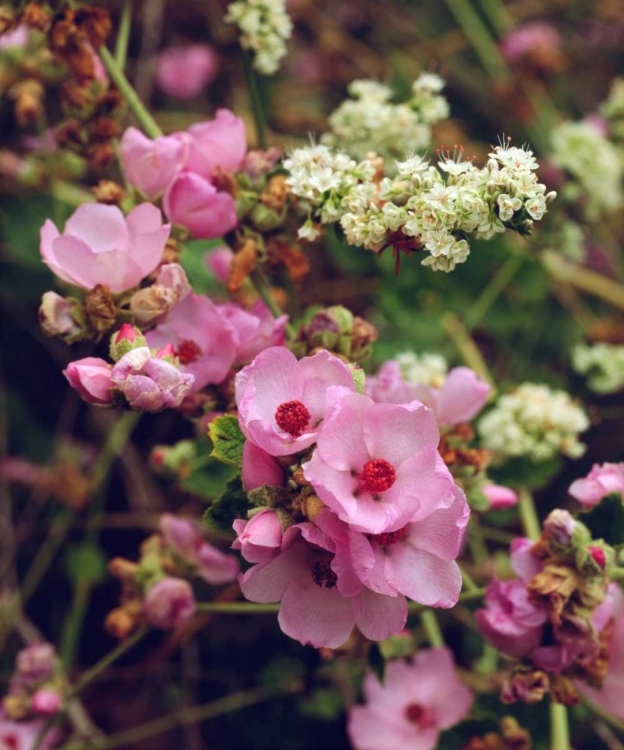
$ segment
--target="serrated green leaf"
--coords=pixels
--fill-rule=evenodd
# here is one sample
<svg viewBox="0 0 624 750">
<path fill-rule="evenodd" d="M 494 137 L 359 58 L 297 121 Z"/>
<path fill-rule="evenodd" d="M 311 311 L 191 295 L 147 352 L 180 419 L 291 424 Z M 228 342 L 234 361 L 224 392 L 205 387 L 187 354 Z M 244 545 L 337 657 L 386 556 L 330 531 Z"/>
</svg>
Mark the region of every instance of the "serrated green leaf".
<svg viewBox="0 0 624 750">
<path fill-rule="evenodd" d="M 225 463 L 241 469 L 242 463 L 242 454 L 245 437 L 241 431 L 236 417 L 227 414 L 213 420 L 209 426 L 209 435 L 213 443 L 213 449 L 211 456 Z"/>
<path fill-rule="evenodd" d="M 238 518 L 245 518 L 249 509 L 252 507 L 242 485 L 240 477 L 236 477 L 228 482 L 225 493 L 211 505 L 204 515 L 204 519 L 208 526 L 219 533 L 228 534 L 232 534 L 232 525 L 234 520 Z"/>
<path fill-rule="evenodd" d="M 601 502 L 590 510 L 579 514 L 578 519 L 590 530 L 593 539 L 602 539 L 611 546 L 619 546 L 624 544 L 624 505 L 620 493 L 615 493 L 605 497 Z"/>
<path fill-rule="evenodd" d="M 89 543 L 71 545 L 67 550 L 65 561 L 67 570 L 71 578 L 77 582 L 94 585 L 104 580 L 106 573 L 106 560 L 99 546 Z"/>
</svg>

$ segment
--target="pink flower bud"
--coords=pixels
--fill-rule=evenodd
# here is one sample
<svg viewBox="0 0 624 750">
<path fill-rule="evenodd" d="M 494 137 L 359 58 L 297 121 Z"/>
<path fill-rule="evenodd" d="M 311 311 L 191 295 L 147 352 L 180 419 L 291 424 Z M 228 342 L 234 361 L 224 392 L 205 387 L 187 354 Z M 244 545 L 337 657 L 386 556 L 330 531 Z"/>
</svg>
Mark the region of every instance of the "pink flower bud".
<svg viewBox="0 0 624 750">
<path fill-rule="evenodd" d="M 49 717 L 57 714 L 61 707 L 62 701 L 61 696 L 54 690 L 47 688 L 43 688 L 36 691 L 32 697 L 32 707 L 36 714 Z"/>
<path fill-rule="evenodd" d="M 163 536 L 166 543 L 179 555 L 184 558 L 188 558 L 192 559 L 196 557 L 197 549 L 203 541 L 195 525 L 189 521 L 179 518 L 172 514 L 166 513 L 161 516 L 159 524 L 159 529 Z"/>
<path fill-rule="evenodd" d="M 165 193 L 163 206 L 169 220 L 186 228 L 195 238 L 211 239 L 222 235 L 233 229 L 237 223 L 236 206 L 234 198 L 228 193 L 218 191 L 208 180 L 197 174 L 183 173 L 174 179 Z"/>
<path fill-rule="evenodd" d="M 543 529 L 545 537 L 551 542 L 563 547 L 568 547 L 572 541 L 572 536 L 577 524 L 569 512 L 561 509 L 554 509 L 543 522 Z"/>
<path fill-rule="evenodd" d="M 177 628 L 187 622 L 195 612 L 195 600 L 192 588 L 187 581 L 179 578 L 165 577 L 148 590 L 143 603 L 143 612 L 149 624 L 165 630 Z"/>
<path fill-rule="evenodd" d="M 56 664 L 56 652 L 53 646 L 48 643 L 34 643 L 21 650 L 17 655 L 16 660 L 16 675 L 22 683 L 29 684 L 36 684 L 48 680 L 53 674 Z"/>
<path fill-rule="evenodd" d="M 270 509 L 263 509 L 248 521 L 238 519 L 234 521 L 233 527 L 239 537 L 232 545 L 232 549 L 240 549 L 243 556 L 248 562 L 257 563 L 266 562 L 272 558 L 279 552 L 282 541 L 282 525 L 277 511 Z"/>
<path fill-rule="evenodd" d="M 217 170 L 228 173 L 238 170 L 245 156 L 247 147 L 244 121 L 226 109 L 218 109 L 215 119 L 191 126 L 187 132 L 191 139 L 189 155 L 185 166 L 185 170 L 207 178 L 212 177 Z"/>
<path fill-rule="evenodd" d="M 112 405 L 113 401 L 111 390 L 115 387 L 111 377 L 112 368 L 106 361 L 100 358 L 89 357 L 70 363 L 63 373 L 73 388 L 77 390 L 82 399 L 88 403 L 103 406 Z"/>
<path fill-rule="evenodd" d="M 185 160 L 188 149 L 188 137 L 184 134 L 158 137 L 153 140 L 147 138 L 141 131 L 131 126 L 125 132 L 120 143 L 120 152 L 125 174 L 130 184 L 137 188 L 150 199 L 154 199 L 164 191 L 173 179 L 181 170 Z"/>
<path fill-rule="evenodd" d="M 139 347 L 130 351 L 122 357 L 113 368 L 110 376 L 113 383 L 125 397 L 132 408 L 152 412 L 160 411 L 165 408 L 177 408 L 192 388 L 194 377 L 188 373 L 183 373 L 174 365 L 162 358 L 172 353 L 166 347 L 154 356 L 148 347 Z"/>
<path fill-rule="evenodd" d="M 213 274 L 217 280 L 226 285 L 230 274 L 231 264 L 234 254 L 232 250 L 227 245 L 223 245 L 207 253 L 204 260 L 206 265 Z"/>
<path fill-rule="evenodd" d="M 128 323 L 124 323 L 118 331 L 112 336 L 112 343 L 117 344 L 124 342 L 134 343 L 139 337 L 143 338 L 140 330 Z"/>
<path fill-rule="evenodd" d="M 481 489 L 490 505 L 490 509 L 495 510 L 508 508 L 516 505 L 518 501 L 517 494 L 509 488 L 502 486 L 491 484 L 486 484 Z"/>
<path fill-rule="evenodd" d="M 284 486 L 284 473 L 282 468 L 273 456 L 255 444 L 250 440 L 246 440 L 243 447 L 242 462 L 242 480 L 244 488 L 248 492 L 264 485 L 280 487 L 278 486 Z"/>
<path fill-rule="evenodd" d="M 219 64 L 217 55 L 212 47 L 202 44 L 195 44 L 183 47 L 168 48 L 159 55 L 156 68 L 156 81 L 159 88 L 168 95 L 180 99 L 188 99 L 197 96 L 217 76 Z"/>
<path fill-rule="evenodd" d="M 592 558 L 597 565 L 600 569 L 604 570 L 606 566 L 606 556 L 604 551 L 602 548 L 594 546 L 589 546 L 588 550 Z"/>
</svg>

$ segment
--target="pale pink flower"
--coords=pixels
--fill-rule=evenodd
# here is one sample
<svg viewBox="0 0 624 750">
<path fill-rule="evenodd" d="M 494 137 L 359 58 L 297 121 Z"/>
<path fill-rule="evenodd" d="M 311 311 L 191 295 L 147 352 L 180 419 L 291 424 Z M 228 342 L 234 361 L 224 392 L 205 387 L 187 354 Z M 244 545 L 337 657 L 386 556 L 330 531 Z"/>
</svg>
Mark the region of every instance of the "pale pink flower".
<svg viewBox="0 0 624 750">
<path fill-rule="evenodd" d="M 220 191 L 206 178 L 190 172 L 183 172 L 174 178 L 165 192 L 163 206 L 167 218 L 173 223 L 185 227 L 195 238 L 212 239 L 227 233 L 237 225 L 236 202 L 230 193 Z"/>
<path fill-rule="evenodd" d="M 506 59 L 510 62 L 515 62 L 538 49 L 551 50 L 558 50 L 561 46 L 561 36 L 555 27 L 548 23 L 540 21 L 533 21 L 522 24 L 505 36 L 501 42 L 501 51 Z"/>
<path fill-rule="evenodd" d="M 285 482 L 284 471 L 278 461 L 271 455 L 255 444 L 250 440 L 246 440 L 243 447 L 241 477 L 244 488 L 248 492 L 265 485 L 278 487 L 283 486 Z"/>
<path fill-rule="evenodd" d="M 195 613 L 196 605 L 192 587 L 185 579 L 165 577 L 149 588 L 143 602 L 143 612 L 149 624 L 162 629 L 175 629 L 185 624 Z"/>
<path fill-rule="evenodd" d="M 375 534 L 397 531 L 411 521 L 420 521 L 437 509 L 450 506 L 454 499 L 455 485 L 447 468 L 441 461 L 437 450 L 439 435 L 435 419 L 431 411 L 417 401 L 403 405 L 375 403 L 367 396 L 355 393 L 345 393 L 334 406 L 318 435 L 317 447 L 310 461 L 303 465 L 305 477 L 328 507 L 357 530 Z"/>
<path fill-rule="evenodd" d="M 283 345 L 285 338 L 285 328 L 288 321 L 288 315 L 282 315 L 276 319 L 262 300 L 258 300 L 248 311 L 238 304 L 231 302 L 219 305 L 219 310 L 224 319 L 230 323 L 236 334 L 237 342 L 235 364 L 248 364 L 263 350 L 269 347 Z"/>
<path fill-rule="evenodd" d="M 348 734 L 355 750 L 433 750 L 437 747 L 440 731 L 448 729 L 468 717 L 474 700 L 474 694 L 458 679 L 452 654 L 449 649 L 442 647 L 420 651 L 411 664 L 398 659 L 387 663 L 383 685 L 373 673 L 367 674 L 364 684 L 365 705 L 351 708 L 348 720 Z"/>
<path fill-rule="evenodd" d="M 236 351 L 236 336 L 231 326 L 222 316 L 218 307 L 208 297 L 192 293 L 173 307 L 164 321 L 145 335 L 150 346 L 159 347 L 172 344 L 182 372 L 190 374 L 195 378 L 191 392 L 200 390 L 209 384 L 217 384 L 222 382 L 233 364 Z"/>
<path fill-rule="evenodd" d="M 223 284 L 227 283 L 230 274 L 231 264 L 234 254 L 230 247 L 225 244 L 208 252 L 204 259 L 206 266 L 210 270 L 217 280 Z"/>
<path fill-rule="evenodd" d="M 189 521 L 170 514 L 163 514 L 160 519 L 159 528 L 166 544 L 181 558 L 189 565 L 196 566 L 198 575 L 213 586 L 231 582 L 236 579 L 239 569 L 238 561 L 235 556 L 221 552 L 203 538 L 196 525 Z"/>
<path fill-rule="evenodd" d="M 284 534 L 280 553 L 268 561 L 255 565 L 239 578 L 242 591 L 246 598 L 256 602 L 281 602 L 278 619 L 282 631 L 304 645 L 309 644 L 317 648 L 324 647 L 337 648 L 345 642 L 355 626 L 370 640 L 382 640 L 402 630 L 406 622 L 407 610 L 405 598 L 401 596 L 383 596 L 360 586 L 357 594 L 346 596 L 342 593 L 342 576 L 331 569 L 336 544 L 314 524 L 306 523 L 289 527 Z"/>
<path fill-rule="evenodd" d="M 543 626 L 547 619 L 545 612 L 530 601 L 525 581 L 520 580 L 504 581 L 494 578 L 487 588 L 486 601 L 486 608 L 477 610 L 476 615 L 478 626 L 485 640 L 499 650 L 511 656 L 519 658 L 526 656 L 539 646 L 543 633 Z"/>
<path fill-rule="evenodd" d="M 229 173 L 235 172 L 240 166 L 246 154 L 247 146 L 244 121 L 227 109 L 219 109 L 214 119 L 193 125 L 186 131 L 190 137 L 190 150 L 186 164 L 185 170 L 209 179 L 218 171 Z"/>
<path fill-rule="evenodd" d="M 606 463 L 602 464 L 594 464 L 587 477 L 576 480 L 569 487 L 569 494 L 586 508 L 592 507 L 597 504 L 606 496 L 612 494 L 619 494 L 624 500 L 624 463 Z"/>
<path fill-rule="evenodd" d="M 375 376 L 367 376 L 365 386 L 365 392 L 374 402 L 400 404 L 409 403 L 417 399 L 415 392 L 415 384 L 405 381 L 401 374 L 399 362 L 390 359 L 382 364 Z"/>
<path fill-rule="evenodd" d="M 204 44 L 193 44 L 182 47 L 174 47 L 166 49 L 159 54 L 156 65 L 156 81 L 159 88 L 168 95 L 180 99 L 190 99 L 200 94 L 209 83 L 213 81 L 218 72 L 218 57 L 215 51 L 211 46 Z"/>
<path fill-rule="evenodd" d="M 120 142 L 120 153 L 124 171 L 127 178 L 131 185 L 138 189 L 151 200 L 162 194 L 184 165 L 188 149 L 188 138 L 182 135 L 163 136 L 153 139 L 147 138 L 138 128 L 130 127 L 124 133 Z"/>
<path fill-rule="evenodd" d="M 283 533 L 281 520 L 276 510 L 266 508 L 255 514 L 248 520 L 237 519 L 232 523 L 238 538 L 231 544 L 233 549 L 241 550 L 241 554 L 248 562 L 257 563 L 265 562 L 276 556 L 280 551 Z"/>
<path fill-rule="evenodd" d="M 518 501 L 518 495 L 511 489 L 504 486 L 492 484 L 486 484 L 480 489 L 488 501 L 491 510 L 505 509 L 516 505 Z"/>
<path fill-rule="evenodd" d="M 289 455 L 304 450 L 314 443 L 325 415 L 327 390 L 333 386 L 342 386 L 350 391 L 354 390 L 353 378 L 349 369 L 341 360 L 324 350 L 298 361 L 290 351 L 281 347 L 270 347 L 259 354 L 252 363 L 239 372 L 236 377 L 236 398 L 239 422 L 243 433 L 257 445 L 274 456 Z"/>
<path fill-rule="evenodd" d="M 69 364 L 63 373 L 73 388 L 77 390 L 82 399 L 88 403 L 103 406 L 108 406 L 113 404 L 112 390 L 116 387 L 111 378 L 112 370 L 111 365 L 101 358 L 88 357 Z"/>
<path fill-rule="evenodd" d="M 193 388 L 194 379 L 192 374 L 181 372 L 179 368 L 158 354 L 153 354 L 147 346 L 134 348 L 118 360 L 111 372 L 111 379 L 114 385 L 123 394 L 131 408 L 155 413 L 165 408 L 177 408 Z"/>
<path fill-rule="evenodd" d="M 36 745 L 37 739 L 45 724 L 45 719 L 41 718 L 18 721 L 14 721 L 8 718 L 0 706 L 0 750 L 31 750 Z M 47 732 L 43 741 L 39 746 L 39 750 L 51 750 L 61 737 L 58 729 L 53 728 Z"/>
<path fill-rule="evenodd" d="M 98 204 L 82 204 L 66 222 L 64 233 L 60 234 L 52 221 L 48 219 L 41 229 L 41 253 L 44 261 L 57 276 L 68 283 L 88 289 L 100 284 L 108 286 L 113 293 L 118 293 L 136 286 L 159 265 L 170 230 L 170 225 L 163 225 L 160 211 L 148 202 L 135 207 L 126 218 L 117 206 Z"/>
</svg>

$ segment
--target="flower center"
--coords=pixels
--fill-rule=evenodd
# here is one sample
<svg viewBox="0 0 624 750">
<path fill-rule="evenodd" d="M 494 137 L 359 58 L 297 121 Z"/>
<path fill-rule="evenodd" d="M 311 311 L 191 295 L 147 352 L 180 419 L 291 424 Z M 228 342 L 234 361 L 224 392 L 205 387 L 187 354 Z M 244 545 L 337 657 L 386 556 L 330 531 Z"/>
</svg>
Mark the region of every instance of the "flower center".
<svg viewBox="0 0 624 750">
<path fill-rule="evenodd" d="M 336 587 L 337 576 L 331 568 L 330 561 L 328 560 L 317 562 L 313 564 L 312 571 L 312 577 L 314 582 L 320 587 L 324 586 L 329 589 Z"/>
<path fill-rule="evenodd" d="M 202 351 L 200 347 L 192 340 L 184 339 L 179 344 L 175 352 L 180 361 L 180 364 L 186 365 L 195 362 L 200 358 Z"/>
<path fill-rule="evenodd" d="M 384 533 L 369 536 L 370 539 L 379 543 L 383 548 L 394 544 L 404 539 L 407 534 L 407 526 L 394 532 Z"/>
<path fill-rule="evenodd" d="M 17 735 L 13 734 L 5 734 L 0 736 L 0 750 L 17 750 L 19 749 L 19 739 Z"/>
<path fill-rule="evenodd" d="M 310 422 L 311 416 L 305 405 L 301 401 L 293 400 L 280 404 L 277 408 L 275 415 L 275 420 L 280 428 L 294 437 L 298 437 L 304 433 Z"/>
<path fill-rule="evenodd" d="M 376 494 L 386 491 L 392 487 L 396 480 L 396 473 L 394 467 L 386 459 L 373 459 L 364 464 L 361 472 L 358 477 L 360 483 L 358 489 L 361 491 Z"/>
<path fill-rule="evenodd" d="M 422 729 L 430 728 L 435 726 L 435 721 L 431 711 L 420 704 L 412 703 L 407 706 L 405 710 L 405 718 L 411 723 Z"/>
</svg>

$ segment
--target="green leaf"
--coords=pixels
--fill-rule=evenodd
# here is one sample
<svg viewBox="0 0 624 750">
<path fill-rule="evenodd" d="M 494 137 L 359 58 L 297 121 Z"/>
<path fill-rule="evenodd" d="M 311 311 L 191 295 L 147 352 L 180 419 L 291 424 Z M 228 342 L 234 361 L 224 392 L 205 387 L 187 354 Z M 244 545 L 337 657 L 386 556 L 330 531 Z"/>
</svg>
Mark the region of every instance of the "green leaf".
<svg viewBox="0 0 624 750">
<path fill-rule="evenodd" d="M 236 477 L 228 482 L 226 490 L 222 497 L 211 505 L 204 515 L 204 519 L 210 528 L 219 533 L 232 535 L 232 525 L 234 520 L 238 518 L 245 518 L 249 509 L 252 507 L 242 485 L 240 477 Z"/>
<path fill-rule="evenodd" d="M 181 248 L 180 257 L 180 263 L 185 271 L 191 285 L 196 293 L 207 294 L 215 292 L 220 286 L 213 275 L 208 268 L 205 262 L 206 253 L 224 244 L 220 238 L 215 240 L 194 240 L 186 242 Z"/>
<path fill-rule="evenodd" d="M 602 539 L 611 546 L 618 546 L 624 544 L 624 505 L 620 493 L 615 493 L 607 496 L 597 505 L 593 507 L 590 511 L 578 514 L 578 519 L 590 530 L 593 539 Z"/>
<path fill-rule="evenodd" d="M 242 454 L 245 437 L 241 431 L 236 417 L 232 415 L 227 414 L 213 420 L 209 426 L 209 434 L 214 446 L 211 456 L 225 463 L 241 469 L 242 463 Z"/>
<path fill-rule="evenodd" d="M 104 580 L 106 576 L 106 560 L 101 549 L 98 545 L 90 543 L 83 543 L 70 546 L 67 550 L 65 561 L 67 570 L 72 579 L 78 582 L 91 585 L 94 585 Z"/>
<path fill-rule="evenodd" d="M 209 500 L 214 500 L 219 497 L 225 492 L 227 484 L 235 475 L 235 470 L 232 466 L 226 465 L 222 462 L 210 459 L 207 463 L 185 476 L 180 480 L 179 485 L 183 490 L 202 498 Z"/>
</svg>

